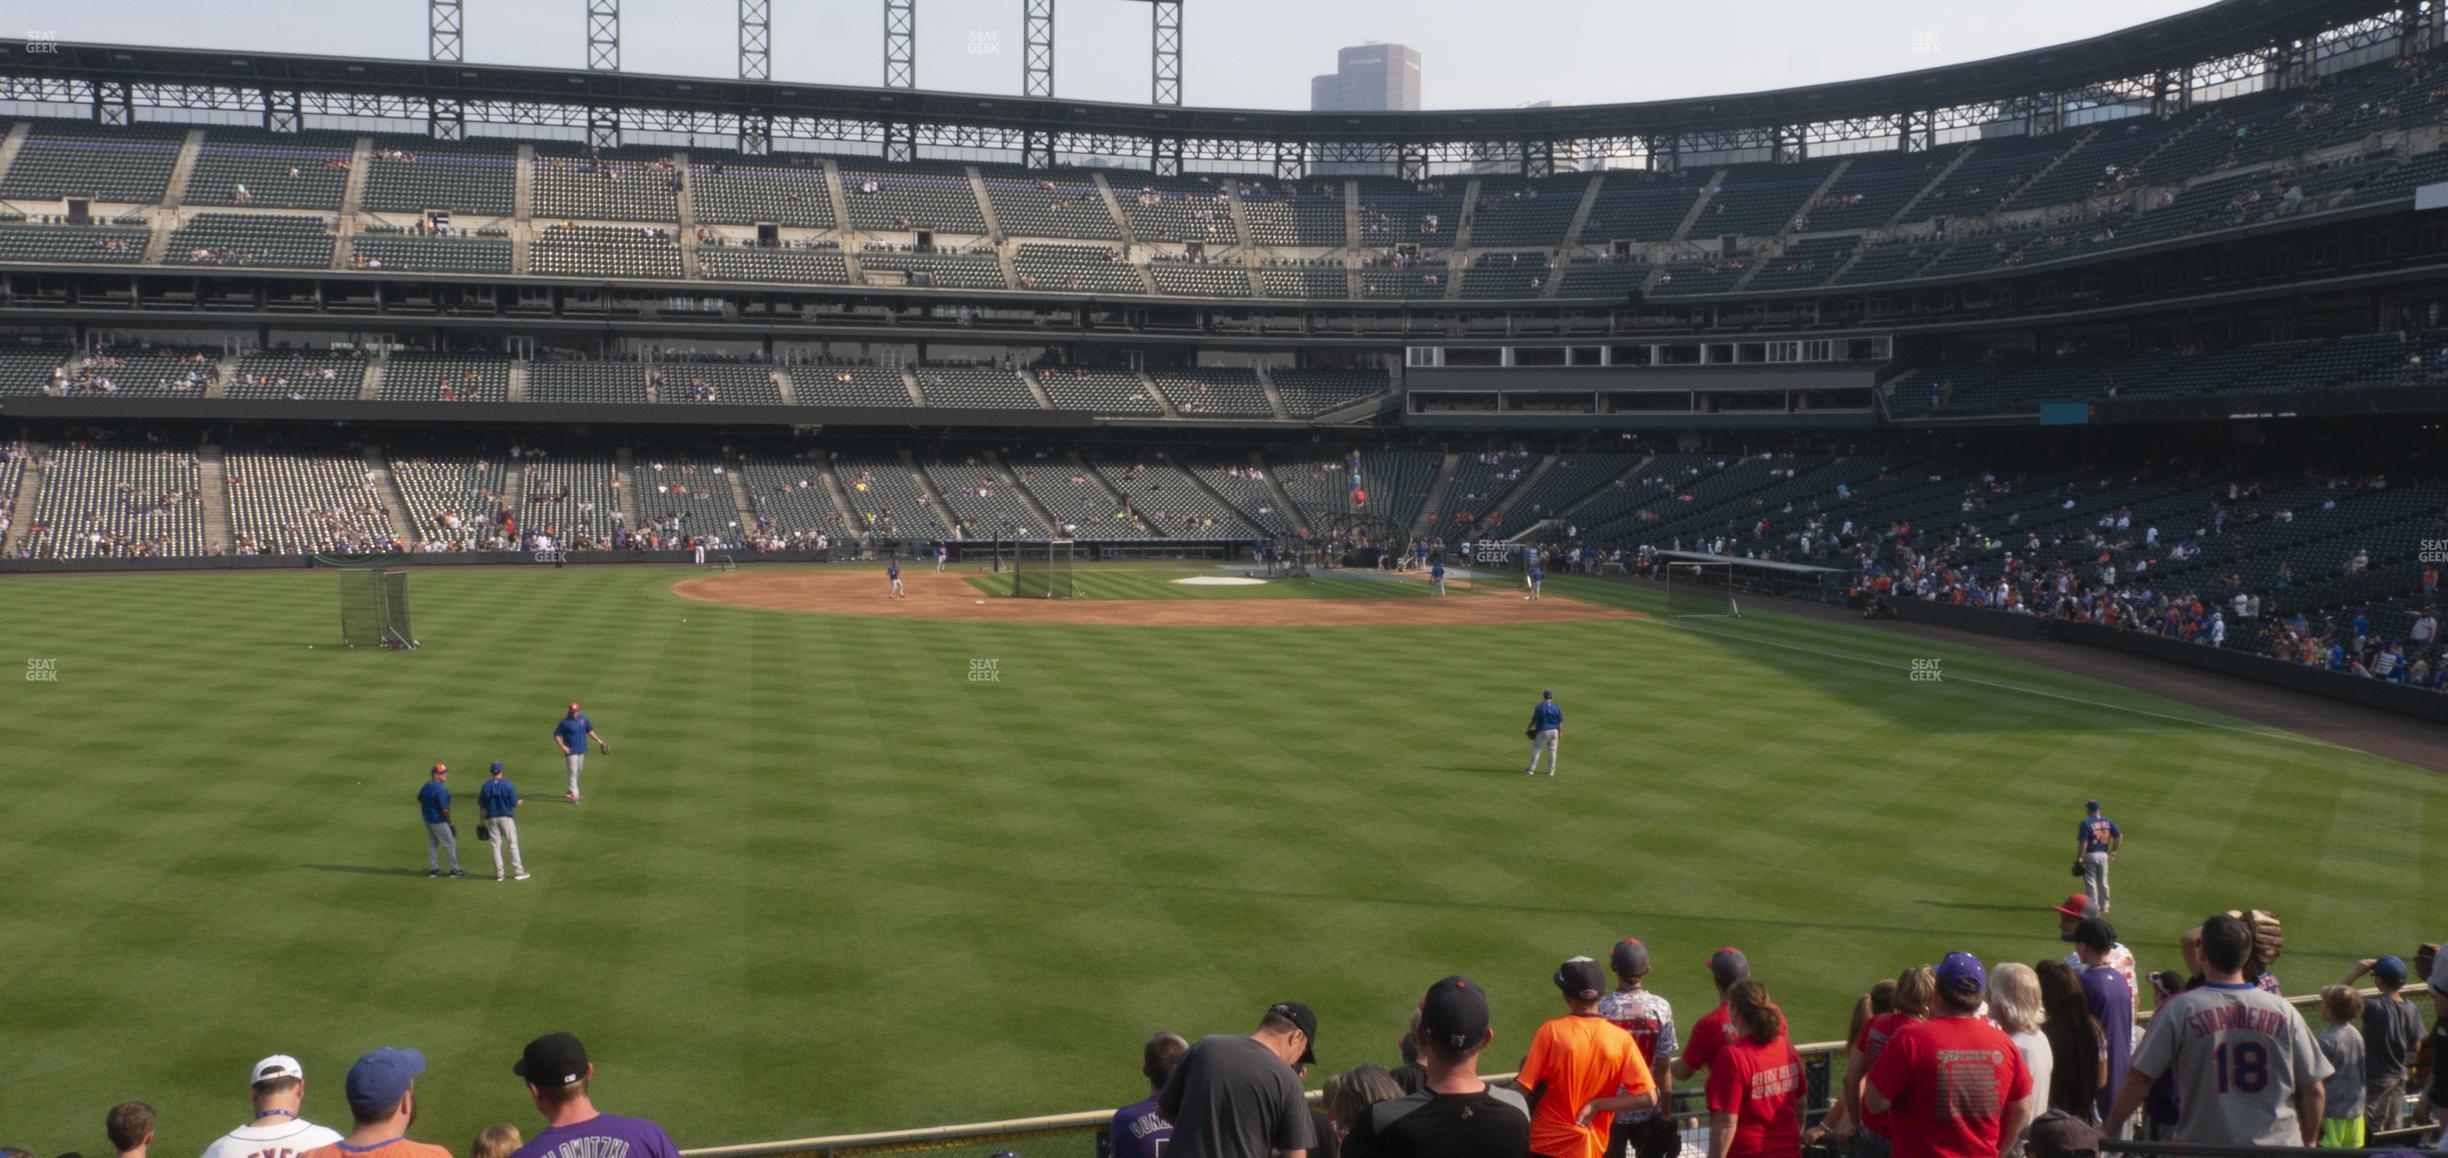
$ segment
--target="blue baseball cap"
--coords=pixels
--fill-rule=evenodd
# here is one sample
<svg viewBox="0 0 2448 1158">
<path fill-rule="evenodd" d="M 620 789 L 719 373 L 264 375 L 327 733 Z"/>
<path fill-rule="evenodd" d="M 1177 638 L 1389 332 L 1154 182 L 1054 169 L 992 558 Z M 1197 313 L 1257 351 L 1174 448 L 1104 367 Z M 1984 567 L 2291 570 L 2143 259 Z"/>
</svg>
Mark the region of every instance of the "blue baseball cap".
<svg viewBox="0 0 2448 1158">
<path fill-rule="evenodd" d="M 385 1048 L 372 1051 L 360 1057 L 349 1070 L 345 1082 L 345 1097 L 353 1111 L 370 1112 L 392 1108 L 409 1092 L 415 1077 L 424 1071 L 426 1063 L 420 1051 L 410 1048 Z"/>
<path fill-rule="evenodd" d="M 490 771 L 495 773 L 502 772 L 504 768 L 503 762 L 495 761 L 490 764 Z"/>
<path fill-rule="evenodd" d="M 2391 986 L 2402 985 L 2407 978 L 2408 970 L 2404 961 L 2395 955 L 2385 955 L 2375 959 L 2371 972 L 2376 979 Z"/>
</svg>

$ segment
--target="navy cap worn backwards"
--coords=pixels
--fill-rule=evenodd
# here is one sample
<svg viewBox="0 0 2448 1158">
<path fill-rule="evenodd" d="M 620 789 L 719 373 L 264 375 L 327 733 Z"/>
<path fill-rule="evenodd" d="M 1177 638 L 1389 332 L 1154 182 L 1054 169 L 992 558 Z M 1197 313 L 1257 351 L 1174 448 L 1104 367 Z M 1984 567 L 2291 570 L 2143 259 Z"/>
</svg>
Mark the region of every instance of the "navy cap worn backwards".
<svg viewBox="0 0 2448 1158">
<path fill-rule="evenodd" d="M 364 1054 L 353 1064 L 345 1079 L 345 1098 L 353 1110 L 370 1113 L 395 1107 L 409 1091 L 415 1077 L 425 1070 L 425 1060 L 419 1051 L 409 1048 L 383 1048 Z"/>
<path fill-rule="evenodd" d="M 1483 989 L 1465 976 L 1455 975 L 1440 980 L 1428 991 L 1420 1006 L 1420 1033 L 1445 1051 L 1460 1053 L 1474 1049 L 1486 1039 L 1490 1023 L 1489 1001 Z"/>
<path fill-rule="evenodd" d="M 1645 945 L 1637 939 L 1627 937 L 1617 943 L 1611 951 L 1611 964 L 1619 975 L 1631 977 L 1643 977 L 1651 970 L 1649 955 Z"/>
<path fill-rule="evenodd" d="M 1739 950 L 1731 947 L 1720 948 L 1710 959 L 1709 966 L 1715 983 L 1722 988 L 1729 988 L 1749 978 L 1747 959 Z"/>
<path fill-rule="evenodd" d="M 1552 979 L 1566 998 L 1583 1001 L 1597 1001 L 1604 991 L 1604 980 L 1597 962 L 1585 956 L 1576 956 L 1562 963 Z"/>
<path fill-rule="evenodd" d="M 513 1072 L 538 1089 L 555 1089 L 577 1084 L 587 1078 L 589 1063 L 584 1047 L 575 1036 L 565 1032 L 544 1034 L 528 1043 L 520 1060 L 513 1065 Z"/>
</svg>

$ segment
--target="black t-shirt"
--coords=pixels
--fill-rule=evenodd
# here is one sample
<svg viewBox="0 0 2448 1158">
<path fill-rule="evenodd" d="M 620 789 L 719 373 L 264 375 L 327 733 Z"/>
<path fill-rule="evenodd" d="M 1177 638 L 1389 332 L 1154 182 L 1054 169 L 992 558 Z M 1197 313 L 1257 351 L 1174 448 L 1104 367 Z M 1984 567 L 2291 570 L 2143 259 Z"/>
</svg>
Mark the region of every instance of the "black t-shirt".
<svg viewBox="0 0 2448 1158">
<path fill-rule="evenodd" d="M 1473 1094 L 1440 1094 L 1424 1089 L 1401 1098 L 1376 1103 L 1343 1139 L 1342 1158 L 1529 1158 L 1529 1109 L 1522 1096 L 1511 1090 L 1487 1087 Z"/>
<path fill-rule="evenodd" d="M 2448 1106 L 2448 1022 L 2434 1023 L 2427 1040 L 2432 1060 L 2429 1087 L 2429 1095 L 2434 1107 Z"/>
</svg>

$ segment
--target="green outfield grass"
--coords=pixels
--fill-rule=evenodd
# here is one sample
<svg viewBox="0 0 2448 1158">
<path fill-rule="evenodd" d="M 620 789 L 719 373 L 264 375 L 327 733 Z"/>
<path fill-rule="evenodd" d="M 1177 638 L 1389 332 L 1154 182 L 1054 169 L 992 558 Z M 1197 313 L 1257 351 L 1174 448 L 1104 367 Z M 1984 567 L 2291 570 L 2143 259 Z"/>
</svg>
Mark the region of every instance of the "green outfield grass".
<svg viewBox="0 0 2448 1158">
<path fill-rule="evenodd" d="M 0 920 L 9 1068 L 0 1143 L 95 1153 L 106 1107 L 135 1096 L 161 1109 L 160 1153 L 192 1153 L 243 1115 L 244 1067 L 265 1053 L 295 1052 L 310 1069 L 309 1117 L 338 1122 L 346 1061 L 371 1046 L 417 1045 L 430 1059 L 415 1136 L 458 1148 L 486 1121 L 535 1122 L 509 1065 L 529 1035 L 566 1027 L 592 1047 L 604 1106 L 659 1118 L 688 1146 L 1107 1106 L 1139 1097 L 1138 1047 L 1151 1030 L 1240 1031 L 1281 998 L 1317 1007 L 1323 1068 L 1394 1059 L 1394 1041 L 1426 983 L 1460 970 L 1495 996 L 1494 1068 L 1511 1068 L 1537 1020 L 1560 1011 L 1547 977 L 1559 959 L 1641 935 L 1685 1023 L 1706 1010 L 1705 955 L 1738 944 L 1810 1041 L 1837 1035 L 1855 992 L 1952 947 L 2026 962 L 2062 953 L 2047 905 L 2068 892 L 2073 821 L 2095 793 L 2129 832 L 2114 917 L 2146 968 L 2174 967 L 2176 933 L 2210 909 L 2260 904 L 2287 919 L 2291 992 L 2336 980 L 2354 958 L 2436 937 L 2448 842 L 2423 837 L 2444 786 L 2427 772 L 1969 649 L 1747 609 L 1741 621 L 1622 620 L 1438 629 L 1128 629 L 826 617 L 717 608 L 668 594 L 687 568 L 423 569 L 412 576 L 421 652 L 339 651 L 329 572 L 26 578 L 0 582 L 0 632 L 10 663 L 56 659 L 57 682 L 10 680 L 0 692 L 0 750 L 9 756 Z M 487 760 L 506 759 L 522 789 L 530 883 L 497 885 L 471 830 L 475 784 Z M 434 760 L 454 766 L 473 881 L 429 881 L 412 795 Z M 548 729 L 567 700 L 581 698 L 617 754 L 590 760 L 587 805 L 562 805 Z M 1522 724 L 1542 687 L 1567 709 L 1563 777 L 1524 780 Z M 1657 611 L 1652 592 L 1558 578 L 1550 591 Z M 1150 576 L 1083 571 L 1091 591 L 1122 591 Z M 1938 682 L 1913 681 L 1913 660 L 1937 660 Z"/>
</svg>

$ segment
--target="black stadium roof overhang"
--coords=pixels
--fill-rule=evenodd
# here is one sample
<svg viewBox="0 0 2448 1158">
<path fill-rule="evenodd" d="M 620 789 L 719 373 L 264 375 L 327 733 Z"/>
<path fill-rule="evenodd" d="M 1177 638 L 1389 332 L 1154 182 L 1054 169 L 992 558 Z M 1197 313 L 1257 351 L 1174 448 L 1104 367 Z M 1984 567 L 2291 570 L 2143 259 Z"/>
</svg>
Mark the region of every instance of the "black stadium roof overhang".
<svg viewBox="0 0 2448 1158">
<path fill-rule="evenodd" d="M 2079 90 L 2295 44 L 2351 22 L 2411 13 L 2412 0 L 2221 0 L 2205 7 L 2089 39 L 1960 64 L 1825 85 L 1660 101 L 1527 109 L 1354 113 L 1181 107 L 930 91 L 442 62 L 75 43 L 0 46 L 0 99 L 26 97 L 23 82 L 41 80 L 449 101 L 552 104 L 710 116 L 840 119 L 1018 133 L 1093 134 L 1127 138 L 1262 141 L 1285 145 L 1419 146 L 1471 142 L 1644 139 L 1881 117 Z"/>
</svg>

